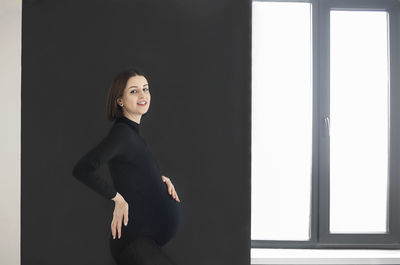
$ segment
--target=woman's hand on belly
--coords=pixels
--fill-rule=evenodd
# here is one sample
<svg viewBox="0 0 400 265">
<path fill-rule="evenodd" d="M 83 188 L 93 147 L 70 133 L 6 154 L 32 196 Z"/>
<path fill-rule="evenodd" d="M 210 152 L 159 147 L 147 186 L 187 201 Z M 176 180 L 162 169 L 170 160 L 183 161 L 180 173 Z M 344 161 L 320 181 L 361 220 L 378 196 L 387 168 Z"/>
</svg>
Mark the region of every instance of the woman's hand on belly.
<svg viewBox="0 0 400 265">
<path fill-rule="evenodd" d="M 114 240 L 118 231 L 118 238 L 122 237 L 121 236 L 121 227 L 123 222 L 126 226 L 128 222 L 128 218 L 129 206 L 128 204 L 122 196 L 117 191 L 117 195 L 113 198 L 114 203 L 115 201 L 115 206 L 113 214 L 113 219 L 111 223 L 111 229 L 113 237 Z"/>
<path fill-rule="evenodd" d="M 174 187 L 174 186 L 169 178 L 165 176 L 161 176 L 162 180 L 166 183 L 169 194 L 177 201 L 180 202 L 179 198 Z"/>
</svg>

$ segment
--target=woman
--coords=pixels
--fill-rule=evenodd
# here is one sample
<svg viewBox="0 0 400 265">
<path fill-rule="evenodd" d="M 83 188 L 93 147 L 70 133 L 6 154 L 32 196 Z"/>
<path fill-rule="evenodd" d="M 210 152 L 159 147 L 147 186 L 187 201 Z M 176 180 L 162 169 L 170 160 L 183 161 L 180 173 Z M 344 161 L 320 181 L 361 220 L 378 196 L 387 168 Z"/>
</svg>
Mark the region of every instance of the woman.
<svg viewBox="0 0 400 265">
<path fill-rule="evenodd" d="M 117 74 L 113 80 L 108 96 L 107 109 L 107 119 L 114 122 L 110 130 L 104 139 L 80 159 L 74 167 L 72 175 L 106 198 L 115 201 L 115 207 L 111 224 L 111 234 L 109 240 L 111 253 L 117 264 L 123 265 L 132 264 L 142 265 L 176 264 L 162 252 L 161 247 L 167 243 L 177 232 L 181 224 L 182 216 L 180 201 L 173 184 L 169 178 L 163 175 L 140 133 L 141 126 L 140 121 L 142 117 L 149 109 L 151 98 L 147 79 L 143 73 L 136 69 L 128 69 Z M 96 173 L 97 168 L 107 162 L 114 185 L 110 185 L 106 180 Z"/>
</svg>

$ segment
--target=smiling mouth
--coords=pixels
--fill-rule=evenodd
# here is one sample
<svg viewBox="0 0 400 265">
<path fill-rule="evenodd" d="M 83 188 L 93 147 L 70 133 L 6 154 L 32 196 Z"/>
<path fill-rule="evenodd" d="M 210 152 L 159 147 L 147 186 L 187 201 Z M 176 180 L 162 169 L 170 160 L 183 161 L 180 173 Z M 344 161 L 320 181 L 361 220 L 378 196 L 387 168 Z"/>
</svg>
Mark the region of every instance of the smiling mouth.
<svg viewBox="0 0 400 265">
<path fill-rule="evenodd" d="M 145 101 L 141 101 L 143 102 L 138 102 L 137 105 L 142 106 L 146 106 L 147 104 L 147 102 Z M 141 103 L 142 103 L 142 104 L 141 105 Z"/>
</svg>

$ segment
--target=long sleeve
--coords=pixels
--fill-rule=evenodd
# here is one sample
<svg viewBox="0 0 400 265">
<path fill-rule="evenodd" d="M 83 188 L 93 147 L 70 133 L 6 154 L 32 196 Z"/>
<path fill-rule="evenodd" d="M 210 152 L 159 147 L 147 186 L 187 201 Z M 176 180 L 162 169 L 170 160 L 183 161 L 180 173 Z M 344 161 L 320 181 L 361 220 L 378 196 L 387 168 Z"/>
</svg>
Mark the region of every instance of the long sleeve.
<svg viewBox="0 0 400 265">
<path fill-rule="evenodd" d="M 124 126 L 117 126 L 111 128 L 111 129 L 105 138 L 98 144 L 84 155 L 75 165 L 72 172 L 73 176 L 86 185 L 109 200 L 115 197 L 117 193 L 115 187 L 108 182 L 96 172 L 98 168 L 117 155 L 122 149 L 130 131 L 130 129 Z"/>
</svg>

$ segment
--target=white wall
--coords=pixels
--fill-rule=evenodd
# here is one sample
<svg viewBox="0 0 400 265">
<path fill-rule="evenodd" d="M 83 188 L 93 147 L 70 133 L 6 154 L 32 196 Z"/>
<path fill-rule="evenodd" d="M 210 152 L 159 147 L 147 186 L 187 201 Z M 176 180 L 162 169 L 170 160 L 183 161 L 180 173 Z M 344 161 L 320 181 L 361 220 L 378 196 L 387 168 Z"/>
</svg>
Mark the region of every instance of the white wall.
<svg viewBox="0 0 400 265">
<path fill-rule="evenodd" d="M 1 101 L 0 106 L 0 169 L 1 167 L 0 179 L 0 264 L 9 265 L 15 265 L 20 264 L 20 191 L 21 186 L 20 163 L 21 95 L 21 36 L 22 0 L 0 0 L 0 97 Z"/>
</svg>

